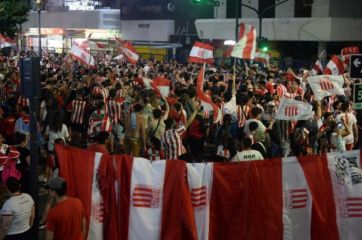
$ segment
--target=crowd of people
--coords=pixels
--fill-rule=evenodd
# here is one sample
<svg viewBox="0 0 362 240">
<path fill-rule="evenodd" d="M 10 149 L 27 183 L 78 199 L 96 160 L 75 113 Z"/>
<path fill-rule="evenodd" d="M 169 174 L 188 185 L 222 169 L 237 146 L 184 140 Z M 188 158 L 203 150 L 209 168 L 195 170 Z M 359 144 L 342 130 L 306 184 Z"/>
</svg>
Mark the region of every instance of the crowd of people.
<svg viewBox="0 0 362 240">
<path fill-rule="evenodd" d="M 27 54 L 22 52 L 17 56 L 1 56 L 0 61 L 1 102 L 0 111 L 0 163 L 2 170 L 2 182 L 15 178 L 20 180 L 22 192 L 29 193 L 30 174 L 29 127 L 30 115 L 35 114 L 38 118 L 38 138 L 40 159 L 44 166 L 44 184 L 57 174 L 58 165 L 55 154 L 55 144 L 62 144 L 108 154 L 116 154 L 123 153 L 152 160 L 167 159 L 177 159 L 193 162 L 213 161 L 218 162 L 260 160 L 279 157 L 319 154 L 336 151 L 344 151 L 360 148 L 361 112 L 353 109 L 352 104 L 353 81 L 349 80 L 348 73 L 344 73 L 345 85 L 345 95 L 327 97 L 320 101 L 315 100 L 312 90 L 308 83 L 309 69 L 295 72 L 291 69 L 265 68 L 255 64 L 250 65 L 239 62 L 234 70 L 231 66 L 220 66 L 208 65 L 205 73 L 203 90 L 220 109 L 222 117 L 216 121 L 213 117 L 213 112 L 206 111 L 197 97 L 196 90 L 197 75 L 202 66 L 194 63 L 180 64 L 174 60 L 162 61 L 141 59 L 137 64 L 129 64 L 123 59 L 115 59 L 110 52 L 95 55 L 96 66 L 90 68 L 82 65 L 68 55 L 44 53 L 41 62 L 41 98 L 38 112 L 31 112 L 30 103 L 20 92 L 19 59 Z M 275 119 L 275 113 L 283 96 L 307 102 L 313 105 L 314 116 L 307 120 L 291 121 Z M 147 85 L 145 80 L 157 78 L 169 79 L 170 83 L 170 95 L 163 97 Z"/>
</svg>

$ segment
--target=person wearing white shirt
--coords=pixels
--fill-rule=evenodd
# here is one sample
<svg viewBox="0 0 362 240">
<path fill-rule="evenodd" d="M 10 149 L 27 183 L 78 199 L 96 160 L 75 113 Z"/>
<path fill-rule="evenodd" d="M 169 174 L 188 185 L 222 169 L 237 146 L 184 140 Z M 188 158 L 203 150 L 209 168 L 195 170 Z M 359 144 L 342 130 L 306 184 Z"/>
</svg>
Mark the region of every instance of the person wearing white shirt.
<svg viewBox="0 0 362 240">
<path fill-rule="evenodd" d="M 262 160 L 264 159 L 262 155 L 259 151 L 251 149 L 252 141 L 250 138 L 246 137 L 245 137 L 243 141 L 243 149 L 240 153 L 239 151 L 232 160 L 232 162 L 246 161 L 255 160 Z"/>
<path fill-rule="evenodd" d="M 249 136 L 250 134 L 249 124 L 252 122 L 257 122 L 258 124 L 258 129 L 263 132 L 267 131 L 266 130 L 266 126 L 260 121 L 261 119 L 262 114 L 262 110 L 258 107 L 253 107 L 251 111 L 251 118 L 247 120 L 244 126 L 244 134 L 245 136 Z"/>
<path fill-rule="evenodd" d="M 342 122 L 348 125 L 348 127 L 351 131 L 352 132 L 348 135 L 344 137 L 345 144 L 346 148 L 346 150 L 351 150 L 353 149 L 353 145 L 358 142 L 358 135 L 357 120 L 354 114 L 352 112 L 351 114 L 352 107 L 350 103 L 348 102 L 344 102 L 346 103 L 342 103 L 341 108 L 342 113 L 338 114 L 336 117 L 337 122 Z"/>
</svg>

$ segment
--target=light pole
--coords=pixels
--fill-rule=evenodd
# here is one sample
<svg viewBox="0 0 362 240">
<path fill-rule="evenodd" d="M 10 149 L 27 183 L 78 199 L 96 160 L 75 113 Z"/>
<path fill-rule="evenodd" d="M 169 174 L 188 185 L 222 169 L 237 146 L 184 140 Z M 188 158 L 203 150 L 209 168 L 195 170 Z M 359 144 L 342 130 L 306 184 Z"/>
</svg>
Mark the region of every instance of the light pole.
<svg viewBox="0 0 362 240">
<path fill-rule="evenodd" d="M 38 13 L 38 41 L 39 39 L 38 48 L 39 46 L 38 53 L 39 57 L 41 58 L 42 51 L 41 40 L 41 14 L 42 4 L 42 0 L 36 0 L 36 9 Z"/>
<path fill-rule="evenodd" d="M 290 0 L 284 0 L 271 5 L 265 8 L 261 11 L 249 5 L 239 2 L 242 0 L 236 0 L 236 8 L 240 7 L 240 5 L 248 8 L 252 10 L 257 14 L 259 21 L 259 34 L 258 39 L 261 39 L 262 37 L 262 20 L 265 13 L 270 9 L 277 6 L 289 1 Z M 236 30 L 236 42 L 238 39 L 237 40 L 238 34 L 238 15 L 236 15 L 236 21 L 237 25 Z"/>
</svg>

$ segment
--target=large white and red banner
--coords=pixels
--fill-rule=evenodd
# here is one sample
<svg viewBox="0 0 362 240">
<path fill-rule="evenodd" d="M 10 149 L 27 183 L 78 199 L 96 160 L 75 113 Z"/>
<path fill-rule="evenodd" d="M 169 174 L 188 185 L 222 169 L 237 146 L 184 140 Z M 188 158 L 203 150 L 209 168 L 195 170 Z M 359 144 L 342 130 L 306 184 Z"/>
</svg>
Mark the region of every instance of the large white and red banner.
<svg viewBox="0 0 362 240">
<path fill-rule="evenodd" d="M 183 161 L 171 160 L 152 161 L 125 155 L 105 155 L 77 149 L 56 146 L 60 167 L 60 174 L 68 181 L 68 195 L 81 199 L 86 211 L 88 234 L 88 239 L 206 239 L 267 239 L 302 240 L 306 239 L 317 240 L 323 239 L 334 240 L 360 240 L 362 235 L 362 175 L 360 151 L 355 151 L 309 156 L 281 158 L 237 163 L 202 163 L 188 164 Z"/>
<path fill-rule="evenodd" d="M 324 74 L 327 75 L 339 75 L 344 73 L 345 69 L 344 64 L 340 57 L 334 54 L 328 63 L 324 70 Z"/>
<path fill-rule="evenodd" d="M 333 95 L 344 95 L 344 90 L 343 88 L 344 80 L 343 76 L 339 75 L 338 76 L 332 75 L 316 75 L 318 76 L 313 76 L 308 78 L 308 81 L 313 91 L 314 95 L 317 100 L 321 100 L 325 97 Z"/>
<path fill-rule="evenodd" d="M 256 31 L 254 27 L 249 25 L 246 25 L 242 23 L 240 26 L 239 33 L 239 38 L 238 42 L 234 45 L 231 55 L 233 57 L 245 59 L 253 59 L 255 58 L 256 46 Z"/>
<path fill-rule="evenodd" d="M 283 97 L 278 107 L 277 111 L 275 115 L 275 119 L 284 120 L 290 120 L 294 121 L 301 120 L 306 120 L 312 117 L 313 115 L 312 108 L 314 107 L 308 103 L 301 101 L 296 100 L 291 98 Z"/>
<path fill-rule="evenodd" d="M 207 63 L 212 64 L 214 61 L 213 53 L 214 47 L 208 44 L 196 41 L 192 49 L 191 50 L 189 57 L 189 59 L 191 62 L 200 63 Z"/>
<path fill-rule="evenodd" d="M 197 82 L 196 91 L 197 98 L 201 101 L 201 104 L 204 110 L 204 111 L 211 112 L 212 110 L 213 114 L 213 118 L 214 122 L 217 122 L 221 120 L 221 111 L 218 106 L 214 103 L 210 97 L 204 93 L 203 89 L 204 75 L 204 68 L 201 68 L 198 74 Z"/>
</svg>

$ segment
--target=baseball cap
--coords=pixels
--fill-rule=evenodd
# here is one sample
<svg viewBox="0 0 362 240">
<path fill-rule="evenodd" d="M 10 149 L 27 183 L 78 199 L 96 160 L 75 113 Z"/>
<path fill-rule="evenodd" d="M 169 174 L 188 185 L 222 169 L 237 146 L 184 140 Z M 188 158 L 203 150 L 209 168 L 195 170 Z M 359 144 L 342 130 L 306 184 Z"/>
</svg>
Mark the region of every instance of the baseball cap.
<svg viewBox="0 0 362 240">
<path fill-rule="evenodd" d="M 65 179 L 61 177 L 54 177 L 56 178 L 52 178 L 49 182 L 48 187 L 49 185 L 49 189 L 56 190 L 58 189 L 62 189 L 64 185 L 64 183 L 66 183 Z"/>
</svg>

